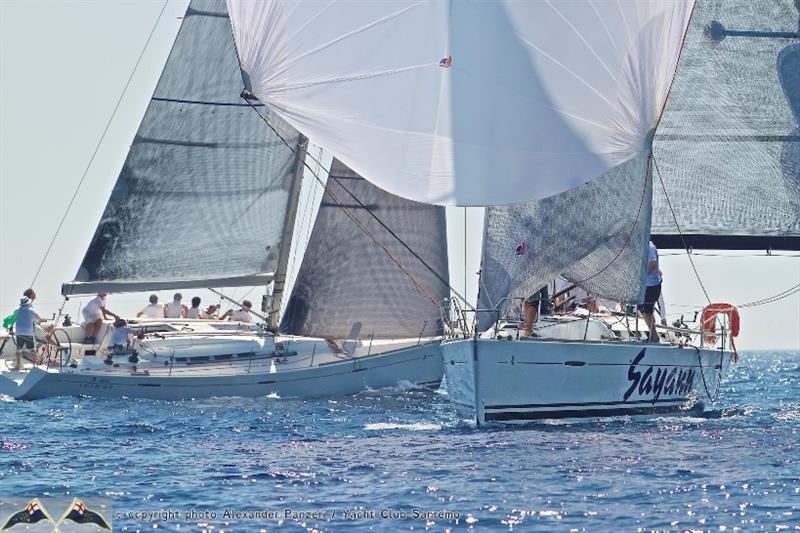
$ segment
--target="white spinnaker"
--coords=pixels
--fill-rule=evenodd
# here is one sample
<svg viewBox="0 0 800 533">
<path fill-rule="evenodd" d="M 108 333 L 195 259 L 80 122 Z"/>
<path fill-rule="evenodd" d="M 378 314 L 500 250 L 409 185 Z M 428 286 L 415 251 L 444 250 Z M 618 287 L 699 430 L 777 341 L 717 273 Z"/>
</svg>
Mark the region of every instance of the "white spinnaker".
<svg viewBox="0 0 800 533">
<path fill-rule="evenodd" d="M 254 94 L 299 130 L 374 184 L 399 196 L 422 202 L 445 205 L 498 205 L 543 198 L 573 188 L 633 158 L 649 145 L 648 133 L 655 125 L 670 85 L 693 4 L 692 0 L 440 1 L 335 1 L 227 0 L 242 68 L 248 73 Z M 439 61 L 451 56 L 451 66 L 443 68 Z"/>
</svg>

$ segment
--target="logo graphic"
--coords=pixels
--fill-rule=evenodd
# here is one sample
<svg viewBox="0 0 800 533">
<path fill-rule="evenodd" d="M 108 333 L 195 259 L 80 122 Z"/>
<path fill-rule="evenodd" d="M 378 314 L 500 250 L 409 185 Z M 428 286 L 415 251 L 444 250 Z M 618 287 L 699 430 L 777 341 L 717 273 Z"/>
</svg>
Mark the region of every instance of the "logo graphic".
<svg viewBox="0 0 800 533">
<path fill-rule="evenodd" d="M 54 522 L 38 498 L 34 498 L 27 504 L 26 508 L 14 513 L 8 518 L 0 529 L 4 530 L 8 530 L 20 524 L 34 524 L 44 520 Z"/>
<path fill-rule="evenodd" d="M 642 399 L 649 399 L 654 403 L 658 401 L 662 395 L 669 397 L 686 395 L 692 390 L 695 379 L 695 368 L 686 368 L 675 366 L 639 366 L 646 354 L 646 348 L 640 351 L 629 367 L 627 374 L 628 380 L 631 384 L 623 397 L 623 401 L 627 401 L 633 393 L 638 391 L 638 397 Z"/>
<path fill-rule="evenodd" d="M 95 511 L 88 509 L 82 500 L 74 498 L 70 506 L 58 521 L 59 524 L 68 520 L 78 524 L 92 524 L 101 529 L 110 531 L 111 527 L 106 519 L 102 515 Z"/>
<path fill-rule="evenodd" d="M 514 255 L 521 256 L 526 254 L 526 242 L 523 240 L 517 244 L 515 248 Z"/>
</svg>

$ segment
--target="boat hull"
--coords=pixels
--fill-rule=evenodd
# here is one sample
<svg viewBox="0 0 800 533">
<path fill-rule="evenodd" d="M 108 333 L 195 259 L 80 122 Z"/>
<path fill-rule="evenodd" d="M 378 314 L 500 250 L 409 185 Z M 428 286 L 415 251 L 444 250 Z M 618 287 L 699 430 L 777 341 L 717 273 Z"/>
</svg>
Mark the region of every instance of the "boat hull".
<svg viewBox="0 0 800 533">
<path fill-rule="evenodd" d="M 253 397 L 275 395 L 281 398 L 307 398 L 354 394 L 364 390 L 389 387 L 406 382 L 425 387 L 438 387 L 443 374 L 439 342 L 429 342 L 378 354 L 358 357 L 292 370 L 276 370 L 272 365 L 272 371 L 215 373 L 189 372 L 185 375 L 140 375 L 91 372 L 70 372 L 50 371 L 37 367 L 31 369 L 21 384 L 0 376 L 0 392 L 22 400 L 33 400 L 47 397 L 84 395 L 104 397 L 122 397 L 173 400 L 192 398 L 239 396 Z"/>
<path fill-rule="evenodd" d="M 627 416 L 698 412 L 704 410 L 704 402 L 716 400 L 720 381 L 730 362 L 732 353 L 727 351 L 642 343 L 613 343 L 578 341 L 562 341 L 539 339 L 508 341 L 489 339 L 445 341 L 442 346 L 448 395 L 459 414 L 475 420 L 478 425 L 489 423 L 524 423 L 545 419 Z"/>
</svg>

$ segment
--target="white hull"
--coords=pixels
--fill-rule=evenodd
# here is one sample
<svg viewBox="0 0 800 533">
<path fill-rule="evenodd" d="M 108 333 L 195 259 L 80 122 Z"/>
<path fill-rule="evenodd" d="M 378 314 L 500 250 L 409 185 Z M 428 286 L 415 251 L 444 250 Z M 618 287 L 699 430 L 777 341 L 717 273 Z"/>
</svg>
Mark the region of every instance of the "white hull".
<svg viewBox="0 0 800 533">
<path fill-rule="evenodd" d="M 443 374 L 439 339 L 373 341 L 348 341 L 339 346 L 320 339 L 297 337 L 275 337 L 247 332 L 218 333 L 208 330 L 209 324 L 195 323 L 193 333 L 170 333 L 149 337 L 138 349 L 140 359 L 135 363 L 129 361 L 128 354 L 114 356 L 112 364 L 105 364 L 104 349 L 86 351 L 87 345 L 72 344 L 73 357 L 80 360 L 64 366 L 27 365 L 23 372 L 11 371 L 11 357 L 0 361 L 0 393 L 24 401 L 56 396 L 86 395 L 105 397 L 122 397 L 170 400 L 225 396 L 269 396 L 304 398 L 354 394 L 367 389 L 377 389 L 408 383 L 424 387 L 438 387 Z"/>
<path fill-rule="evenodd" d="M 503 340 L 481 338 L 472 340 L 455 340 L 443 342 L 442 349 L 449 398 L 461 415 L 475 420 L 478 425 L 489 423 L 522 423 L 544 419 L 648 415 L 702 411 L 705 401 L 715 399 L 722 374 L 727 370 L 732 353 L 727 351 L 631 342 L 604 342 L 549 340 L 545 339 Z"/>
<path fill-rule="evenodd" d="M 270 373 L 262 369 L 256 372 L 217 375 L 194 372 L 190 375 L 145 376 L 95 372 L 69 373 L 46 370 L 38 367 L 32 368 L 21 384 L 0 376 L 6 386 L 0 381 L 0 394 L 7 394 L 17 399 L 32 400 L 46 397 L 84 395 L 104 397 L 121 397 L 169 400 L 225 396 L 259 396 L 276 395 L 281 398 L 294 397 L 307 398 L 354 394 L 369 388 L 376 389 L 393 386 L 406 381 L 420 386 L 437 387 L 442 377 L 442 366 L 438 343 L 432 343 L 315 367 Z"/>
</svg>

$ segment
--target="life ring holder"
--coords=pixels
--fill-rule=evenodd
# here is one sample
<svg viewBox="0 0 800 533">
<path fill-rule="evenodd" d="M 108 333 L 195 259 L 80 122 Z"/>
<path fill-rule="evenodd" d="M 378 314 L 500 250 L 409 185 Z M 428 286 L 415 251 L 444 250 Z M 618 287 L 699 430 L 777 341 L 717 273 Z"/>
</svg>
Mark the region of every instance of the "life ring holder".
<svg viewBox="0 0 800 533">
<path fill-rule="evenodd" d="M 740 331 L 740 316 L 738 310 L 734 305 L 727 303 L 712 303 L 703 308 L 702 318 L 703 342 L 713 346 L 717 342 L 716 329 L 717 317 L 720 316 L 726 317 L 729 325 L 730 339 L 733 352 L 733 361 L 738 362 L 739 357 L 736 349 L 734 340 L 738 335 Z"/>
</svg>

